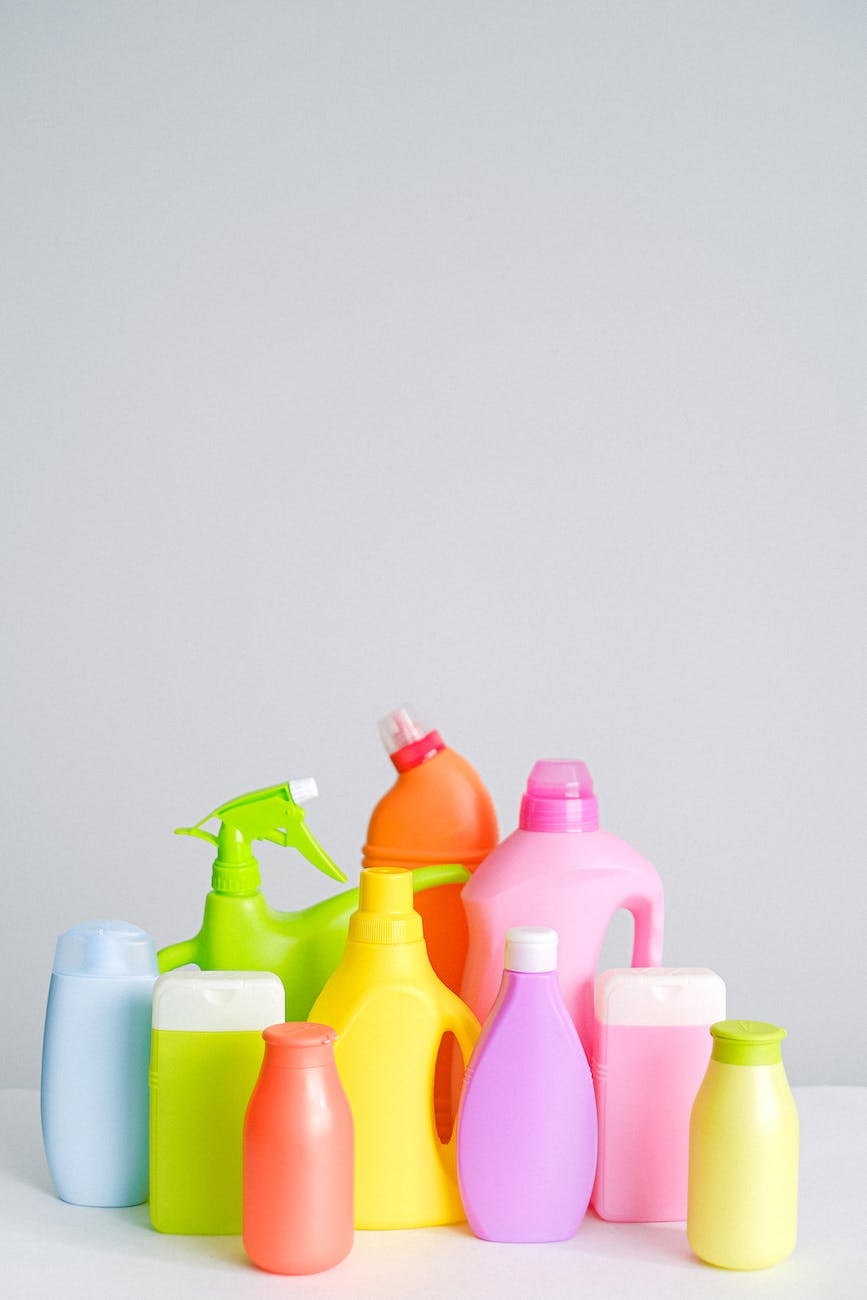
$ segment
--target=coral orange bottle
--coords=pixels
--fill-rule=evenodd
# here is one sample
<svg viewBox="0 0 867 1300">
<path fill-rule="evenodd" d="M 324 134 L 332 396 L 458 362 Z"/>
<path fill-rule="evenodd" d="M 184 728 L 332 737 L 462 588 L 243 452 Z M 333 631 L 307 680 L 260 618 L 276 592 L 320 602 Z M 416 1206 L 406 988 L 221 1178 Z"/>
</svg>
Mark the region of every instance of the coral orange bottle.
<svg viewBox="0 0 867 1300">
<path fill-rule="evenodd" d="M 322 1024 L 294 1022 L 274 1025 L 264 1030 L 265 1054 L 261 1072 L 247 1109 L 244 1130 L 244 1176 L 243 1241 L 251 1260 L 262 1269 L 279 1274 L 307 1274 L 331 1268 L 347 1256 L 354 1241 L 354 1135 L 352 1113 L 336 1069 L 334 1054 L 335 1031 Z"/>
<path fill-rule="evenodd" d="M 371 816 L 363 857 L 363 867 L 416 868 L 432 864 L 457 863 L 472 872 L 496 846 L 500 835 L 492 799 L 476 771 L 463 757 L 445 745 L 438 731 L 426 729 L 406 706 L 389 713 L 379 724 L 382 738 L 398 774 L 396 782 L 378 803 Z M 467 925 L 458 885 L 448 885 L 416 895 L 415 906 L 422 918 L 429 957 L 437 976 L 455 993 L 460 991 L 468 944 Z"/>
</svg>

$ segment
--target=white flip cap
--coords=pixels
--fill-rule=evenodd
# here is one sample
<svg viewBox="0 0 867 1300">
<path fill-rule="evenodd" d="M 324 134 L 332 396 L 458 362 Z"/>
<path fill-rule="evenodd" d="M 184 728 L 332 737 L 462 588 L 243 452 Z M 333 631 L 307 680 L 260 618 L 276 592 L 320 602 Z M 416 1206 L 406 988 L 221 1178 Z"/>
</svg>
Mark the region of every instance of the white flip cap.
<svg viewBox="0 0 867 1300">
<path fill-rule="evenodd" d="M 595 985 L 595 1012 L 597 1020 L 612 1025 L 665 1026 L 708 1025 L 726 1017 L 726 985 L 719 975 L 707 968 L 616 968 L 604 972 L 597 977 Z"/>
<path fill-rule="evenodd" d="M 157 980 L 154 988 L 152 1025 L 155 1030 L 173 1030 L 207 1032 L 231 1032 L 261 1030 L 285 1020 L 285 997 L 282 983 L 276 974 L 265 972 L 234 972 L 182 969 L 163 974 Z"/>
<path fill-rule="evenodd" d="M 539 973 L 557 970 L 557 956 L 558 936 L 556 930 L 548 927 L 536 926 L 519 926 L 510 928 L 506 932 L 504 967 L 508 971 L 528 973 Z"/>
</svg>

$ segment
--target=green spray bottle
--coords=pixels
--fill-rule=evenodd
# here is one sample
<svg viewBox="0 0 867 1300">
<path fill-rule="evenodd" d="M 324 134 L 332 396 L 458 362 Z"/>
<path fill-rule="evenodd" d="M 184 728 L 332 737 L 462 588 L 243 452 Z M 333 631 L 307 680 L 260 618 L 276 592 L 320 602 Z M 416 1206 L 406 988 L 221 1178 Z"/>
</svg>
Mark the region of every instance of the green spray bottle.
<svg viewBox="0 0 867 1300">
<path fill-rule="evenodd" d="M 261 891 L 261 875 L 251 847 L 257 839 L 295 848 L 315 867 L 338 882 L 347 878 L 304 825 L 305 813 L 299 802 L 317 795 L 315 781 L 308 779 L 280 784 L 227 801 L 191 827 L 178 828 L 175 833 L 193 836 L 214 844 L 218 852 L 212 868 L 212 887 L 206 898 L 203 923 L 196 937 L 163 948 L 158 954 L 160 973 L 191 963 L 205 970 L 254 970 L 275 972 L 282 980 L 286 996 L 286 1020 L 305 1020 L 316 998 L 342 957 L 350 917 L 358 908 L 358 887 L 348 890 L 299 911 L 282 912 L 271 909 Z M 414 890 L 467 880 L 469 875 L 461 866 L 448 864 L 418 869 L 412 873 Z M 202 828 L 212 818 L 221 822 L 217 835 Z"/>
</svg>

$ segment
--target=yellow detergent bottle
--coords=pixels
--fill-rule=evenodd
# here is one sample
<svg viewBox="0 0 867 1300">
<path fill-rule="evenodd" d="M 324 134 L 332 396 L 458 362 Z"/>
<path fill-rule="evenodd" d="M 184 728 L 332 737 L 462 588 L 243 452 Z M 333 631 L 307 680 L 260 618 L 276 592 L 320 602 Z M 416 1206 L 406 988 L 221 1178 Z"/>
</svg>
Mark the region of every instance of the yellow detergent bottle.
<svg viewBox="0 0 867 1300">
<path fill-rule="evenodd" d="M 471 1011 L 436 977 L 428 957 L 421 918 L 413 906 L 412 873 L 398 868 L 370 868 L 361 871 L 359 909 L 351 916 L 344 956 L 311 1009 L 309 1019 L 333 1026 L 339 1036 L 334 1049 L 337 1067 L 353 1113 L 356 1137 L 356 1227 L 372 1229 L 414 1228 L 458 1222 L 465 1218 L 457 1183 L 455 1133 L 444 1143 L 437 1134 L 434 1107 L 434 1071 L 443 1036 L 453 1032 L 466 1066 L 479 1033 L 479 1023 Z"/>
</svg>

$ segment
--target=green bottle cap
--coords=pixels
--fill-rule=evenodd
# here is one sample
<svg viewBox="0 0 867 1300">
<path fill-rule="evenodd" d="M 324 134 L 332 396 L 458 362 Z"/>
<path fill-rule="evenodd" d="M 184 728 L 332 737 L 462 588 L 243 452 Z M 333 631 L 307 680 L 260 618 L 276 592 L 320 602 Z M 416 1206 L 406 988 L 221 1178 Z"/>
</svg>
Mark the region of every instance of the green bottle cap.
<svg viewBox="0 0 867 1300">
<path fill-rule="evenodd" d="M 713 1038 L 712 1059 L 722 1063 L 745 1066 L 758 1066 L 782 1062 L 780 1043 L 787 1033 L 784 1029 L 769 1023 L 747 1020 L 724 1020 L 711 1025 L 710 1032 Z"/>
</svg>

